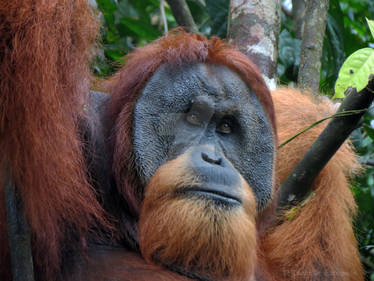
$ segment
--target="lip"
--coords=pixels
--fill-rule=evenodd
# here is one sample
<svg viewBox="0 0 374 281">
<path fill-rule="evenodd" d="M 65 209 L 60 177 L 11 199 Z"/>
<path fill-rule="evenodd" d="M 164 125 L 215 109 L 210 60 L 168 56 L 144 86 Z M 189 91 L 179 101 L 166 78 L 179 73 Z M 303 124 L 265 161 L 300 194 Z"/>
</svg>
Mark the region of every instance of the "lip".
<svg viewBox="0 0 374 281">
<path fill-rule="evenodd" d="M 240 197 L 229 193 L 225 191 L 223 187 L 216 188 L 208 187 L 194 186 L 192 187 L 188 187 L 181 190 L 182 195 L 183 194 L 190 194 L 194 196 L 203 197 L 207 197 L 214 200 L 218 201 L 222 203 L 231 204 L 242 204 L 242 201 Z"/>
</svg>

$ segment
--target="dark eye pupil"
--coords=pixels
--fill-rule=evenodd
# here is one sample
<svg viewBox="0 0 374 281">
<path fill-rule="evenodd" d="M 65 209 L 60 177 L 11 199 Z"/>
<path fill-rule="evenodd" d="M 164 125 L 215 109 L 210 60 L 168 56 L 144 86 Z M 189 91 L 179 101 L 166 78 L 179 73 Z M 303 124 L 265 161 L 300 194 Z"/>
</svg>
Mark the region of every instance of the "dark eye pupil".
<svg viewBox="0 0 374 281">
<path fill-rule="evenodd" d="M 198 117 L 197 114 L 193 113 L 191 113 L 187 115 L 187 121 L 192 124 L 195 125 L 200 125 L 200 122 Z"/>
<path fill-rule="evenodd" d="M 221 131 L 223 133 L 231 133 L 231 125 L 227 122 L 223 122 L 219 127 L 219 131 Z"/>
</svg>

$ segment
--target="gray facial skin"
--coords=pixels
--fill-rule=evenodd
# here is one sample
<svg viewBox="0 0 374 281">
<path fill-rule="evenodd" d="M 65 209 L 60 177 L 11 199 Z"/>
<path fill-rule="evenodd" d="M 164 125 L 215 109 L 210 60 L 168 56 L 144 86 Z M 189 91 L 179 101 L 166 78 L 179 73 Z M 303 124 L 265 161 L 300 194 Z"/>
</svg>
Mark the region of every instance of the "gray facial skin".
<svg viewBox="0 0 374 281">
<path fill-rule="evenodd" d="M 177 157 L 193 147 L 207 145 L 214 148 L 215 152 L 228 160 L 232 165 L 244 178 L 252 188 L 256 197 L 259 211 L 266 205 L 271 196 L 274 153 L 273 131 L 261 105 L 255 94 L 245 82 L 234 72 L 225 66 L 219 65 L 197 63 L 189 65 L 177 66 L 162 65 L 154 74 L 143 90 L 137 102 L 134 113 L 133 143 L 137 172 L 145 186 L 158 168 L 163 164 Z"/>
</svg>

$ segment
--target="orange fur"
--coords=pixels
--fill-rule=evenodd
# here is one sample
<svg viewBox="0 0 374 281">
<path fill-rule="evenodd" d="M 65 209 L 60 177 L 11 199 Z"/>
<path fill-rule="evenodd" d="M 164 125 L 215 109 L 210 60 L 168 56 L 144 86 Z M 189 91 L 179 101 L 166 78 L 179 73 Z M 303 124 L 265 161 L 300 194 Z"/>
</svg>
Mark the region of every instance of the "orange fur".
<svg viewBox="0 0 374 281">
<path fill-rule="evenodd" d="M 104 247 L 98 250 L 90 251 L 87 253 L 90 258 L 81 262 L 79 268 L 69 280 L 72 281 L 103 281 L 101 280 L 116 281 L 189 281 L 192 280 L 179 274 L 165 269 L 163 267 L 147 263 L 143 258 L 136 253 L 130 252 L 123 248 L 114 248 Z"/>
<path fill-rule="evenodd" d="M 83 104 L 85 97 L 89 90 L 90 78 L 88 63 L 93 53 L 93 48 L 98 30 L 98 23 L 89 5 L 86 0 L 13 0 L 0 2 L 0 170 L 0 193 L 3 193 L 3 183 L 7 174 L 15 182 L 24 202 L 25 212 L 33 234 L 32 239 L 34 260 L 37 266 L 38 278 L 52 280 L 60 267 L 60 254 L 63 247 L 80 237 L 80 244 L 84 246 L 85 237 L 91 226 L 100 223 L 105 224 L 102 210 L 87 179 L 81 140 L 78 136 L 77 124 L 82 115 Z M 7 230 L 4 209 L 4 204 L 0 204 L 0 255 L 0 276 L 6 276 L 10 269 L 7 265 L 8 242 L 5 234 Z M 66 226 L 72 230 L 66 232 Z"/>
<path fill-rule="evenodd" d="M 300 214 L 291 221 L 286 220 L 264 232 L 255 230 L 268 219 L 268 210 L 257 215 L 253 196 L 247 183 L 242 182 L 245 201 L 243 208 L 228 212 L 212 209 L 199 200 L 189 199 L 183 200 L 173 197 L 175 190 L 188 183 L 199 181 L 185 169 L 189 154 L 183 155 L 159 168 L 146 189 L 144 202 L 142 206 L 143 189 L 135 175 L 132 151 L 132 113 L 137 97 L 147 81 L 161 64 L 217 63 L 226 65 L 238 74 L 256 92 L 274 128 L 278 127 L 281 142 L 332 110 L 329 102 L 323 101 L 314 105 L 310 98 L 293 89 L 281 89 L 274 92 L 275 112 L 278 119 L 275 125 L 273 105 L 269 92 L 255 65 L 233 47 L 215 38 L 209 40 L 202 36 L 177 31 L 147 46 L 138 49 L 127 57 L 127 66 L 106 83 L 108 88 L 113 94 L 108 111 L 109 122 L 113 133 L 113 171 L 119 191 L 128 203 L 131 214 L 136 220 L 140 214 L 139 231 L 140 248 L 145 260 L 138 255 L 122 249 L 116 254 L 113 250 L 89 252 L 88 265 L 71 280 L 93 280 L 97 278 L 123 280 L 187 280 L 187 278 L 145 262 L 158 262 L 165 265 L 174 264 L 215 280 L 249 280 L 256 269 L 256 278 L 263 280 L 290 281 L 332 280 L 353 281 L 363 280 L 356 244 L 352 229 L 352 216 L 357 211 L 346 177 L 358 166 L 349 145 L 344 145 L 317 178 L 313 187 L 316 194 L 301 210 Z M 84 247 L 87 234 L 96 224 L 107 225 L 104 214 L 89 183 L 77 123 L 83 116 L 82 111 L 91 78 L 88 65 L 99 26 L 86 0 L 13 0 L 0 2 L 0 181 L 10 175 L 23 199 L 27 218 L 31 226 L 34 261 L 37 269 L 37 280 L 56 280 L 61 266 L 61 252 L 75 242 Z M 279 151 L 277 163 L 277 183 L 282 182 L 322 129 L 318 127 L 303 135 Z M 3 202 L 0 207 L 0 280 L 9 280 L 9 251 L 4 206 Z M 0 184 L 0 203 L 5 201 L 2 183 Z"/>
<path fill-rule="evenodd" d="M 140 217 L 139 226 L 139 241 L 143 257 L 149 262 L 154 262 L 178 268 L 212 280 L 233 280 L 242 281 L 249 280 L 253 274 L 256 260 L 256 230 L 255 226 L 256 206 L 254 197 L 248 185 L 242 178 L 243 206 L 229 211 L 212 206 L 202 199 L 179 197 L 175 193 L 184 186 L 197 184 L 199 180 L 194 178 L 193 174 L 186 167 L 188 160 L 188 152 L 174 160 L 167 163 L 159 168 L 147 186 Z"/>
<path fill-rule="evenodd" d="M 316 194 L 301 210 L 300 214 L 290 221 L 285 220 L 282 224 L 271 229 L 261 241 L 266 260 L 276 280 L 310 281 L 315 280 L 325 280 L 356 281 L 363 280 L 363 274 L 357 250 L 357 245 L 352 228 L 352 218 L 356 210 L 355 202 L 346 177 L 351 175 L 352 171 L 359 167 L 350 146 L 347 142 L 330 161 L 312 185 Z M 330 102 L 326 99 L 316 100 L 315 104 L 312 98 L 293 89 L 280 89 L 272 93 L 277 118 L 280 143 L 312 123 L 326 116 L 334 113 Z M 283 181 L 320 133 L 324 126 L 318 126 L 284 147 L 278 152 L 277 173 L 279 182 Z"/>
</svg>

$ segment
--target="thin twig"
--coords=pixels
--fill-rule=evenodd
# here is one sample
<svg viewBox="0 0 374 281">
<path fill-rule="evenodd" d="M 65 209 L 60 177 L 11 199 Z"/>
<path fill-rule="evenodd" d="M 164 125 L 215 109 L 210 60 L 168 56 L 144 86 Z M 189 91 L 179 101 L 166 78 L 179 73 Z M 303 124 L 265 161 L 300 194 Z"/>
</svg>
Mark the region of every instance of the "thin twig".
<svg viewBox="0 0 374 281">
<path fill-rule="evenodd" d="M 160 11 L 163 24 L 164 30 L 164 32 L 165 36 L 168 32 L 168 26 L 166 17 L 165 12 L 165 8 L 164 4 L 165 6 L 164 0 L 160 0 Z"/>
<path fill-rule="evenodd" d="M 341 117 L 356 114 L 362 113 L 367 111 L 367 109 L 364 109 L 360 110 L 350 110 L 338 113 L 328 116 L 313 123 L 296 134 L 279 145 L 278 148 L 279 149 L 281 148 L 295 139 L 299 136 L 316 126 L 326 120 L 336 117 Z"/>
</svg>

